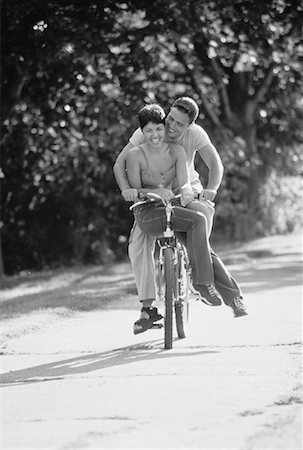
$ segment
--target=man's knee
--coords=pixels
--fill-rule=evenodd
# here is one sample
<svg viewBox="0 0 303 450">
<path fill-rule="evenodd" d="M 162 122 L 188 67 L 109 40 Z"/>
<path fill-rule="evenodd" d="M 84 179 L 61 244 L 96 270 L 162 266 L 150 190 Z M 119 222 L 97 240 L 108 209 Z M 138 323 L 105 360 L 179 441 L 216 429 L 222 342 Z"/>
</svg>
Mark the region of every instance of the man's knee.
<svg viewBox="0 0 303 450">
<path fill-rule="evenodd" d="M 190 203 L 187 205 L 187 208 L 195 211 L 201 214 L 205 217 L 208 230 L 208 234 L 210 234 L 212 228 L 213 222 L 214 213 L 215 211 L 213 207 L 207 204 L 205 204 L 199 201 L 195 201 Z"/>
<path fill-rule="evenodd" d="M 196 219 L 198 223 L 200 228 L 206 231 L 208 227 L 207 223 L 207 219 L 205 215 L 202 212 L 196 211 Z"/>
</svg>

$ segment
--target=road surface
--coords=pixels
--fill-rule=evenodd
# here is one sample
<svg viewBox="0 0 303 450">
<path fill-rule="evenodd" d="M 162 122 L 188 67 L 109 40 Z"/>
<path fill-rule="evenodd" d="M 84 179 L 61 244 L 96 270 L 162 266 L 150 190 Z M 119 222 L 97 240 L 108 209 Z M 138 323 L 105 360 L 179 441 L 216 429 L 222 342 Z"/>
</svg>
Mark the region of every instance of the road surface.
<svg viewBox="0 0 303 450">
<path fill-rule="evenodd" d="M 260 239 L 241 247 L 221 252 L 222 257 L 242 287 L 249 312 L 247 317 L 234 319 L 229 307 L 209 307 L 195 300 L 191 305 L 189 334 L 185 340 L 175 339 L 173 350 L 163 350 L 163 330 L 150 330 L 134 337 L 131 326 L 138 316 L 138 308 L 133 281 L 128 262 L 106 268 L 97 267 L 50 275 L 43 279 L 35 278 L 0 291 L 3 318 L 1 329 L 1 449 L 234 449 L 302 449 L 302 376 L 301 372 L 302 308 L 302 258 L 300 237 L 293 235 Z"/>
</svg>

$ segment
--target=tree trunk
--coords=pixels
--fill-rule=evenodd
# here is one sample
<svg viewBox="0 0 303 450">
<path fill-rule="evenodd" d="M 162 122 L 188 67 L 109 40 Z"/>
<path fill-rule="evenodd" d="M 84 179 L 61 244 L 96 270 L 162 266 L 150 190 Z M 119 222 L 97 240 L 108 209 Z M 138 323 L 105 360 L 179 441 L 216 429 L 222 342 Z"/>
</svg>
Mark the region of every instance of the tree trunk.
<svg viewBox="0 0 303 450">
<path fill-rule="evenodd" d="M 242 200 L 244 207 L 243 215 L 239 219 L 239 228 L 238 233 L 241 239 L 250 239 L 256 237 L 258 230 L 258 221 L 260 206 L 260 190 L 264 182 L 258 156 L 256 137 L 255 126 L 250 123 L 244 125 L 241 131 L 241 137 L 245 140 L 246 146 L 246 159 L 250 164 L 249 175 L 246 187 L 242 194 Z"/>
<path fill-rule="evenodd" d="M 4 266 L 3 261 L 2 246 L 1 233 L 1 229 L 0 231 L 0 280 L 4 275 Z"/>
<path fill-rule="evenodd" d="M 239 109 L 233 111 L 229 118 L 227 126 L 231 129 L 233 129 L 235 134 L 241 137 L 245 142 L 245 152 L 246 162 L 250 164 L 246 188 L 243 192 L 240 200 L 243 205 L 243 212 L 236 220 L 234 227 L 234 231 L 236 239 L 250 239 L 256 236 L 258 231 L 258 221 L 260 205 L 260 189 L 264 183 L 261 167 L 260 167 L 257 147 L 256 130 L 254 120 L 254 106 L 249 100 L 245 100 Z"/>
<path fill-rule="evenodd" d="M 2 99 L 1 104 L 1 123 L 3 124 L 5 120 L 9 117 L 10 113 L 21 97 L 22 89 L 26 80 L 26 76 L 23 70 L 20 66 L 19 62 L 14 61 L 6 67 L 6 79 L 3 83 L 1 90 L 1 95 Z M 4 267 L 2 247 L 1 232 L 0 228 L 0 279 L 4 274 Z M 5 146 L 8 138 L 10 134 L 10 130 L 8 128 L 2 135 L 1 141 L 0 143 L 1 147 Z"/>
<path fill-rule="evenodd" d="M 7 119 L 9 115 L 13 108 L 20 99 L 23 87 L 26 80 L 26 75 L 23 68 L 21 67 L 19 62 L 13 61 L 8 63 L 6 69 L 6 79 L 3 81 L 1 89 L 1 95 L 2 99 L 1 104 L 1 119 L 2 123 Z"/>
</svg>

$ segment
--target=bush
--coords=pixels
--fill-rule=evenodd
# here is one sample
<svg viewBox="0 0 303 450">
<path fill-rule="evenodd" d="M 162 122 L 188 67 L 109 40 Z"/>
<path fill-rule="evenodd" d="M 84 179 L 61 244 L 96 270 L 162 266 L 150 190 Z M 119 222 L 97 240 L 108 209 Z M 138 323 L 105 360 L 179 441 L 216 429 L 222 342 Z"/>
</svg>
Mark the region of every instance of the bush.
<svg viewBox="0 0 303 450">
<path fill-rule="evenodd" d="M 302 180 L 300 177 L 290 176 L 281 177 L 277 172 L 273 171 L 267 179 L 261 194 L 260 201 L 261 211 L 260 218 L 258 222 L 258 227 L 260 234 L 284 234 L 298 230 L 302 225 Z"/>
</svg>

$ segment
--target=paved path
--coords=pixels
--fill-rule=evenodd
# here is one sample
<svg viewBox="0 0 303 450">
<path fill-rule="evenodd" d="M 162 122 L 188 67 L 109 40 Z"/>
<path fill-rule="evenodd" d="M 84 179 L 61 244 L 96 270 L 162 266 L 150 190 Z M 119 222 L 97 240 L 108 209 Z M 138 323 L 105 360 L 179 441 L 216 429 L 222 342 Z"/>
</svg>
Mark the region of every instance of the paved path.
<svg viewBox="0 0 303 450">
<path fill-rule="evenodd" d="M 7 310 L 10 306 L 14 314 L 8 314 L 1 327 L 3 339 L 1 449 L 112 449 L 116 448 L 191 449 L 248 449 L 281 448 L 289 450 L 302 448 L 301 347 L 302 332 L 301 287 L 301 249 L 297 235 L 284 238 L 268 238 L 235 250 L 220 252 L 244 290 L 250 316 L 234 319 L 228 307 L 211 308 L 195 301 L 191 306 L 190 332 L 185 340 L 175 340 L 173 350 L 163 350 L 163 330 L 152 330 L 137 336 L 132 335 L 131 325 L 138 315 L 129 266 L 122 264 L 105 273 L 100 269 L 87 271 L 83 276 L 69 274 L 64 278 L 47 280 L 44 284 L 30 283 L 2 292 L 2 299 Z M 71 311 L 64 298 L 85 299 L 93 305 L 101 286 L 103 294 L 102 307 L 91 311 Z M 124 295 L 117 295 L 117 289 L 122 286 Z M 19 304 L 23 314 L 16 315 Z"/>
</svg>

